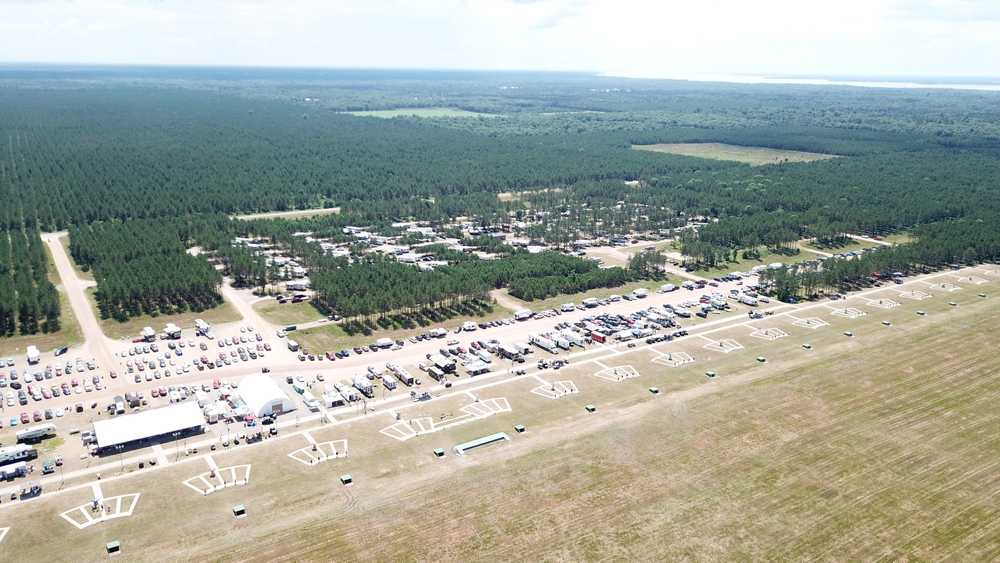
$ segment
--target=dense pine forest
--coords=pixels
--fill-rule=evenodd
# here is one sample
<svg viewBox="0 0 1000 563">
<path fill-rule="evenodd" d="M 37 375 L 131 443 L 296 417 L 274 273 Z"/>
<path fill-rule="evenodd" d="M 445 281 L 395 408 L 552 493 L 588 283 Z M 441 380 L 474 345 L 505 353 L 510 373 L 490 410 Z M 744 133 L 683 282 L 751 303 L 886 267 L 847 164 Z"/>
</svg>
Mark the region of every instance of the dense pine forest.
<svg viewBox="0 0 1000 563">
<path fill-rule="evenodd" d="M 218 291 L 223 276 L 204 259 L 189 254 L 185 251 L 193 242 L 193 221 L 185 219 L 139 220 L 122 223 L 111 221 L 73 228 L 70 233 L 70 251 L 75 261 L 83 268 L 92 269 L 98 285 L 95 295 L 101 317 L 123 321 L 132 317 L 204 310 L 222 303 L 222 298 Z"/>
<path fill-rule="evenodd" d="M 0 230 L 0 335 L 5 336 L 55 332 L 60 329 L 60 306 L 58 293 L 47 275 L 47 255 L 37 230 L 23 226 Z"/>
<path fill-rule="evenodd" d="M 57 69 L 8 68 L 0 71 L 0 196 L 5 205 L 0 284 L 4 334 L 58 327 L 58 297 L 48 283 L 37 231 L 70 229 L 72 257 L 96 275 L 101 315 L 116 319 L 210 307 L 220 302 L 218 285 L 223 274 L 242 287 L 262 288 L 279 275 L 264 258 L 230 241 L 236 236 L 261 236 L 283 246 L 310 269 L 319 307 L 359 316 L 481 298 L 497 286 L 527 300 L 610 285 L 654 273 L 652 267 L 600 269 L 588 261 L 552 253 L 530 256 L 505 247 L 492 262 L 448 254 L 448 266 L 428 273 L 377 257 L 348 263 L 291 234 L 305 229 L 333 241 L 343 240 L 343 226 L 358 225 L 387 233 L 391 222 L 409 218 L 439 224 L 462 215 L 484 225 L 527 221 L 527 238 L 549 244 L 643 232 L 678 230 L 683 252 L 699 266 L 714 267 L 743 253 L 782 249 L 805 237 L 834 241 L 846 233 L 879 235 L 906 230 L 915 242 L 817 271 L 790 272 L 780 283 L 782 291 L 803 294 L 810 288 L 842 286 L 889 265 L 901 269 L 1000 258 L 1000 93 L 877 89 L 837 87 L 727 85 L 605 78 L 582 74 L 354 71 L 282 71 L 270 69 Z M 634 150 L 634 144 L 712 142 L 833 154 L 839 157 L 816 162 L 760 166 Z M 227 214 L 337 206 L 340 214 L 302 221 L 230 221 Z M 344 112 L 445 106 L 465 111 L 452 116 L 376 118 Z M 194 246 L 206 251 L 212 262 L 188 252 Z"/>
</svg>

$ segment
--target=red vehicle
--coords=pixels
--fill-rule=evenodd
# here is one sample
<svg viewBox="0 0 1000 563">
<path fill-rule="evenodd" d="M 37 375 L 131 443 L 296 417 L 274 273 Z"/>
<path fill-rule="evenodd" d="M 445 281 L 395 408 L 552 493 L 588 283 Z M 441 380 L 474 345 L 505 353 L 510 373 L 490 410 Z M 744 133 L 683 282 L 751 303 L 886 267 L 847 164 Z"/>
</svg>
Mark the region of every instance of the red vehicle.
<svg viewBox="0 0 1000 563">
<path fill-rule="evenodd" d="M 34 422 L 40 422 L 43 420 L 43 416 L 41 412 L 36 410 L 33 414 L 33 418 Z"/>
<path fill-rule="evenodd" d="M 325 353 L 325 357 L 330 361 L 334 361 L 335 360 L 335 356 L 333 352 L 328 351 L 328 352 Z"/>
<path fill-rule="evenodd" d="M 214 389 L 219 389 L 219 388 L 221 385 L 221 383 L 219 379 L 217 378 L 215 379 L 213 379 L 213 384 L 212 382 L 213 388 Z"/>
<path fill-rule="evenodd" d="M 22 412 L 20 415 L 20 420 L 22 424 L 26 424 L 30 422 L 30 420 L 29 416 L 26 412 Z"/>
<path fill-rule="evenodd" d="M 601 343 L 605 343 L 606 338 L 603 334 L 596 332 L 592 332 L 591 335 L 591 339 L 595 342 Z"/>
<path fill-rule="evenodd" d="M 151 391 L 151 395 L 153 398 L 157 398 L 159 396 L 159 392 L 158 388 L 152 388 Z"/>
</svg>

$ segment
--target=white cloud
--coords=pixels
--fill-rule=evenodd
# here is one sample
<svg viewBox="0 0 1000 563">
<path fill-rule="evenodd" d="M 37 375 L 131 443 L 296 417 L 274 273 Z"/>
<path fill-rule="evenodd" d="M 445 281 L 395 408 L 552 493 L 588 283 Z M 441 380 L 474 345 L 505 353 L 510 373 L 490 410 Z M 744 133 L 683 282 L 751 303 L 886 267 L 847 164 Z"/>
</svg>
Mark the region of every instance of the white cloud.
<svg viewBox="0 0 1000 563">
<path fill-rule="evenodd" d="M 742 73 L 1000 76 L 1000 2 L 981 0 L 839 0 L 833 3 L 808 0 L 704 0 L 700 2 L 657 0 L 10 0 L 0 2 L 0 58 L 8 62 L 59 62 L 382 67 L 546 69 L 589 70 L 645 75 L 689 73 Z"/>
</svg>

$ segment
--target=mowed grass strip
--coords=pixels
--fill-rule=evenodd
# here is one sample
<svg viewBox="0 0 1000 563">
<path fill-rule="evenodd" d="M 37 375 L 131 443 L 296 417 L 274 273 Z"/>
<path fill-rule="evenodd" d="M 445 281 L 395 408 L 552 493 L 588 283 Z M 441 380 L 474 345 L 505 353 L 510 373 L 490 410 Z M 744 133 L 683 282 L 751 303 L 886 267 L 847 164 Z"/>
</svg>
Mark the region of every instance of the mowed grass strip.
<svg viewBox="0 0 1000 563">
<path fill-rule="evenodd" d="M 668 144 L 632 145 L 632 149 L 718 160 L 740 162 L 755 166 L 784 163 L 794 163 L 811 162 L 830 159 L 839 157 L 835 155 L 800 151 L 732 145 L 721 143 L 672 143 Z"/>
<path fill-rule="evenodd" d="M 350 559 L 610 559 L 848 559 L 995 559 L 1000 551 L 996 536 L 1000 470 L 1000 415 L 994 405 L 1000 396 L 1000 369 L 989 351 L 990 335 L 1000 327 L 997 307 L 991 306 L 883 340 L 877 349 L 849 343 L 851 353 L 819 356 L 816 360 L 751 383 L 672 404 L 670 396 L 636 405 L 594 432 L 566 429 L 554 447 L 529 449 L 496 464 L 487 450 L 463 460 L 449 477 L 368 494 L 346 517 L 314 520 L 288 532 L 270 535 L 267 545 L 212 552 L 209 557 L 315 559 L 336 552 Z M 366 530 L 381 529 L 378 542 L 369 541 Z"/>
</svg>

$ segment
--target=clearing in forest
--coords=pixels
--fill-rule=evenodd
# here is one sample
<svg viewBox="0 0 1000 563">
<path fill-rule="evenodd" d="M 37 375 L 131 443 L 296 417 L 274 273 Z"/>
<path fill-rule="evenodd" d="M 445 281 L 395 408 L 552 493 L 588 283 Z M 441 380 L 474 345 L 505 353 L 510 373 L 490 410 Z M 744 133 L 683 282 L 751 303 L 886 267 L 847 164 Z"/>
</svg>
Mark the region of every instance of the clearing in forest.
<svg viewBox="0 0 1000 563">
<path fill-rule="evenodd" d="M 755 166 L 772 164 L 810 162 L 837 158 L 837 155 L 757 147 L 740 146 L 721 143 L 673 143 L 671 144 L 634 145 L 633 149 L 718 160 L 741 162 Z"/>
<path fill-rule="evenodd" d="M 424 108 L 403 108 L 395 109 L 346 112 L 352 115 L 384 118 L 405 117 L 436 118 L 457 117 L 492 117 L 496 115 L 494 114 L 475 112 L 456 108 L 438 107 L 428 107 Z"/>
</svg>

